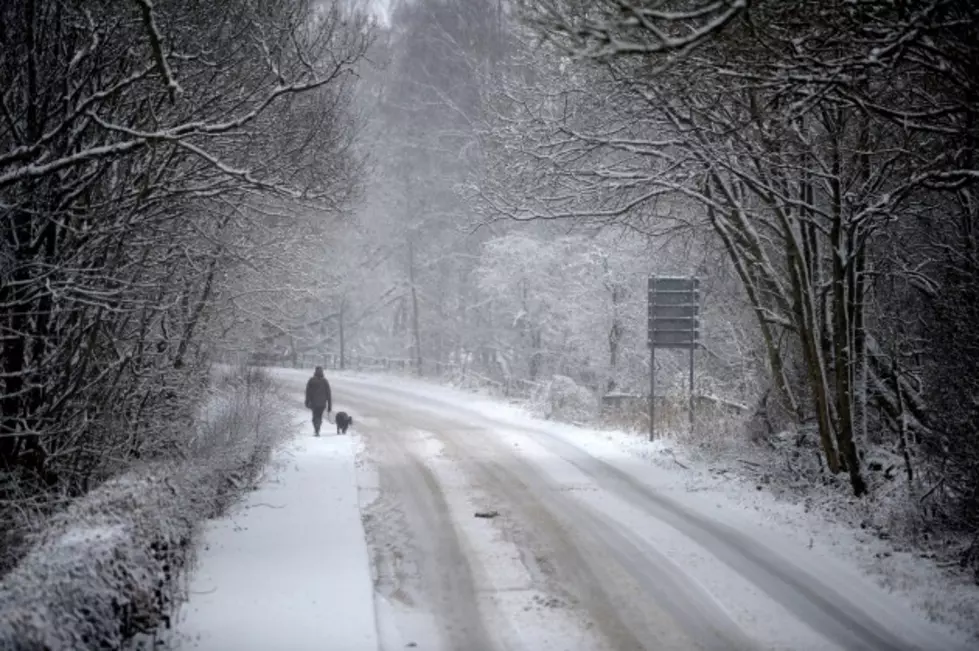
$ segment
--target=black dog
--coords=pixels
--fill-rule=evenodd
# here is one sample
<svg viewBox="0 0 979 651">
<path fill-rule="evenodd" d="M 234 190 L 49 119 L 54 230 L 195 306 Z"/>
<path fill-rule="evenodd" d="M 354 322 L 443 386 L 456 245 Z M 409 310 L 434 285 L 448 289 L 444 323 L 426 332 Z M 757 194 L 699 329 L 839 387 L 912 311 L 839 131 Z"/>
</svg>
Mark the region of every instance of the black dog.
<svg viewBox="0 0 979 651">
<path fill-rule="evenodd" d="M 345 412 L 341 411 L 336 413 L 335 421 L 337 429 L 337 434 L 346 434 L 348 427 L 352 425 L 355 420 Z"/>
</svg>

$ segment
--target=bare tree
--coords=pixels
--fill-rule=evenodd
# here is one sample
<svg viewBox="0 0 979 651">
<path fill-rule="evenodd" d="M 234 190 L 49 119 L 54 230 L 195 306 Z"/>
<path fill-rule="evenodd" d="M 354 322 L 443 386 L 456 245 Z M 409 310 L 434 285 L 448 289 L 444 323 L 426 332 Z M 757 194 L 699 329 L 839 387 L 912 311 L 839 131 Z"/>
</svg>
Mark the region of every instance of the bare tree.
<svg viewBox="0 0 979 651">
<path fill-rule="evenodd" d="M 6 498 L 45 487 L 68 495 L 81 493 L 125 467 L 131 458 L 179 454 L 179 424 L 190 418 L 206 371 L 209 329 L 227 274 L 249 254 L 240 248 L 258 230 L 285 232 L 297 224 L 286 215 L 300 202 L 322 214 L 335 211 L 351 193 L 345 110 L 353 70 L 370 36 L 367 21 L 337 7 L 299 0 L 257 3 L 230 0 L 204 10 L 197 3 L 179 1 L 27 2 L 0 7 L 0 412 L 0 490 Z M 273 197 L 281 212 L 263 209 Z"/>
<path fill-rule="evenodd" d="M 938 295 L 928 260 L 913 254 L 919 266 L 893 264 L 881 255 L 903 221 L 935 215 L 933 207 L 969 206 L 975 166 L 966 151 L 973 139 L 974 77 L 966 73 L 977 14 L 967 2 L 936 0 L 909 6 L 886 3 L 722 3 L 528 3 L 522 7 L 534 27 L 555 44 L 556 64 L 546 65 L 547 55 L 523 66 L 501 98 L 494 146 L 480 194 L 496 213 L 519 219 L 566 218 L 622 224 L 662 237 L 672 228 L 708 222 L 727 252 L 754 309 L 775 384 L 789 413 L 802 423 L 814 418 L 823 457 L 830 472 L 846 471 L 856 495 L 868 490 L 860 459 L 874 424 L 919 441 L 932 430 L 930 410 L 906 354 L 911 342 L 897 346 L 883 316 L 914 299 L 914 292 Z M 889 278 L 902 284 L 900 295 L 882 293 Z M 961 213 L 967 224 L 973 221 L 970 206 Z M 905 336 L 930 337 L 913 327 Z"/>
</svg>

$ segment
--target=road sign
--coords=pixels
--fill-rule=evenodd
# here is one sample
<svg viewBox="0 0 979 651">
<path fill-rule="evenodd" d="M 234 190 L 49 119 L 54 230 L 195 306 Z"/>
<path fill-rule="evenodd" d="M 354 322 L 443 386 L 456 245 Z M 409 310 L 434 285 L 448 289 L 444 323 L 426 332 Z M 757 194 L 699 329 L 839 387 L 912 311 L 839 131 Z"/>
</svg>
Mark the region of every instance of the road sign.
<svg viewBox="0 0 979 651">
<path fill-rule="evenodd" d="M 685 318 L 681 317 L 662 317 L 655 314 L 652 319 L 652 330 L 662 332 L 688 332 L 691 327 L 697 328 L 699 324 L 696 321 L 696 317 L 694 317 L 695 323 L 691 326 L 689 317 Z"/>
<path fill-rule="evenodd" d="M 656 348 L 685 349 L 690 351 L 689 378 L 690 397 L 689 414 L 691 432 L 694 425 L 693 398 L 694 376 L 694 352 L 699 345 L 699 279 L 691 277 L 651 277 L 648 281 L 648 344 L 650 348 L 650 374 L 649 433 L 651 441 L 655 435 L 655 352 Z"/>
<path fill-rule="evenodd" d="M 688 331 L 654 331 L 650 339 L 651 343 L 654 348 L 675 348 L 679 349 L 696 348 L 699 343 L 690 340 L 695 339 L 695 334 Z"/>
<path fill-rule="evenodd" d="M 652 301 L 650 301 L 650 317 L 653 318 L 678 318 L 685 319 L 698 316 L 698 307 L 695 305 L 658 305 L 655 309 L 655 317 L 652 312 Z"/>
<path fill-rule="evenodd" d="M 662 276 L 655 277 L 652 275 L 649 279 L 650 292 L 654 287 L 661 291 L 665 292 L 674 291 L 689 292 L 691 288 L 699 283 L 698 279 L 691 277 L 682 276 L 678 277 Z"/>
<path fill-rule="evenodd" d="M 650 346 L 654 348 L 691 348 L 696 346 L 699 338 L 699 280 L 695 278 L 650 277 L 648 285 L 648 335 Z"/>
<path fill-rule="evenodd" d="M 689 306 L 693 296 L 692 290 L 684 291 L 663 291 L 654 289 L 650 294 L 656 298 L 656 307 L 669 306 Z"/>
</svg>

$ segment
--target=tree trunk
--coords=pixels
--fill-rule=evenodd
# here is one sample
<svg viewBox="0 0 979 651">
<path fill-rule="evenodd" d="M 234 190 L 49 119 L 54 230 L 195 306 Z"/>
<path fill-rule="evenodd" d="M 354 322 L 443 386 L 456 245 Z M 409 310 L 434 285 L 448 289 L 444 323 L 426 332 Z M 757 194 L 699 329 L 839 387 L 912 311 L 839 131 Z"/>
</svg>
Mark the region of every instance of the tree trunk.
<svg viewBox="0 0 979 651">
<path fill-rule="evenodd" d="M 861 473 L 859 455 L 854 441 L 853 394 L 853 372 L 852 325 L 848 290 L 852 283 L 848 276 L 855 273 L 853 261 L 853 242 L 843 224 L 845 218 L 841 183 L 842 165 L 840 146 L 841 115 L 833 115 L 826 122 L 833 126 L 832 170 L 830 179 L 832 224 L 830 236 L 832 244 L 832 282 L 834 326 L 832 336 L 834 351 L 835 388 L 837 411 L 836 433 L 838 446 L 850 478 L 852 490 L 857 497 L 864 495 L 867 489 Z"/>
<path fill-rule="evenodd" d="M 340 300 L 338 319 L 339 354 L 339 366 L 340 370 L 345 370 L 345 336 L 344 325 L 345 315 L 346 299 L 345 297 Z"/>
<path fill-rule="evenodd" d="M 611 290 L 612 314 L 612 323 L 608 334 L 609 348 L 609 376 L 607 384 L 607 392 L 613 392 L 616 388 L 616 374 L 618 363 L 620 343 L 622 332 L 622 327 L 619 312 L 619 305 L 621 298 L 622 288 L 613 282 Z"/>
<path fill-rule="evenodd" d="M 412 357 L 416 375 L 421 376 L 423 372 L 422 366 L 423 362 L 421 348 L 421 344 L 419 320 L 419 304 L 417 294 L 415 271 L 414 246 L 412 237 L 409 234 L 408 243 L 408 266 L 412 315 Z"/>
</svg>

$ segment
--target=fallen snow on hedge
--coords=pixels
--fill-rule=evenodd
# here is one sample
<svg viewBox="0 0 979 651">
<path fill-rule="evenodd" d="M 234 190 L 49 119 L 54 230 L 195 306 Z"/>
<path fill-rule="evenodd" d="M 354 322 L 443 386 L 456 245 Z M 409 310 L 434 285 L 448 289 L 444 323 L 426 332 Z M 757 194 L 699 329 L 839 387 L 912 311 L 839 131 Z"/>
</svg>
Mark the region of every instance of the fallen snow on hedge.
<svg viewBox="0 0 979 651">
<path fill-rule="evenodd" d="M 225 444 L 207 441 L 208 454 L 187 462 L 146 465 L 97 488 L 54 517 L 27 556 L 0 584 L 0 649 L 7 651 L 64 651 L 88 648 L 121 648 L 138 634 L 151 632 L 167 620 L 182 597 L 184 569 L 191 564 L 198 523 L 219 513 L 263 467 L 278 435 L 285 431 L 278 419 L 269 417 L 271 403 L 267 392 L 251 391 L 247 400 L 241 400 L 240 387 L 230 387 L 212 398 L 197 436 L 217 437 Z"/>
</svg>

